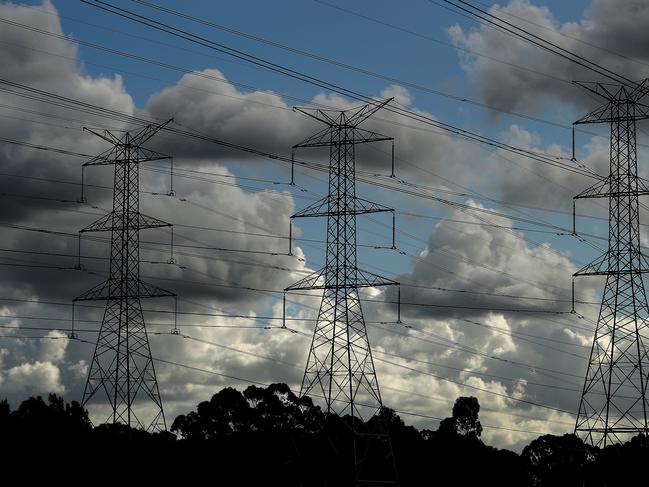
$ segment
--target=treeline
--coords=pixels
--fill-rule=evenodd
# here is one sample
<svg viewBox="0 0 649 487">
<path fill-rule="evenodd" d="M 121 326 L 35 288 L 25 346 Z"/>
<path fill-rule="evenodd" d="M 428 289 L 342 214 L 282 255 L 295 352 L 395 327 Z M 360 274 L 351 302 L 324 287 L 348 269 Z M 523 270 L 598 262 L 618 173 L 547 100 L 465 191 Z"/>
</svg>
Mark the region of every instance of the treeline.
<svg viewBox="0 0 649 487">
<path fill-rule="evenodd" d="M 228 387 L 197 406 L 196 410 L 176 418 L 171 425 L 171 432 L 149 433 L 119 424 L 92 426 L 86 411 L 76 401 L 68 404 L 52 393 L 46 402 L 42 397 L 28 398 L 13 412 L 6 400 L 0 403 L 0 437 L 2 464 L 7 475 L 14 469 L 31 475 L 68 468 L 85 477 L 102 470 L 108 476 L 127 474 L 143 479 L 181 480 L 206 479 L 218 485 L 351 486 L 352 445 L 348 417 L 327 416 L 307 397 L 296 397 L 286 384 L 273 384 L 266 388 L 251 386 L 242 392 Z M 419 430 L 406 424 L 395 412 L 387 408 L 382 412 L 389 429 L 399 475 L 399 486 L 489 485 L 525 487 L 561 487 L 620 486 L 639 481 L 645 486 L 644 462 L 649 460 L 649 440 L 641 435 L 624 444 L 598 449 L 585 444 L 574 435 L 542 436 L 534 440 L 519 454 L 485 445 L 480 438 L 482 432 L 477 398 L 461 397 L 456 400 L 451 416 L 441 421 L 438 430 Z M 370 448 L 365 465 L 366 469 L 380 475 L 381 470 L 390 471 L 390 462 Z M 369 422 L 364 427 L 371 431 L 374 425 Z"/>
</svg>

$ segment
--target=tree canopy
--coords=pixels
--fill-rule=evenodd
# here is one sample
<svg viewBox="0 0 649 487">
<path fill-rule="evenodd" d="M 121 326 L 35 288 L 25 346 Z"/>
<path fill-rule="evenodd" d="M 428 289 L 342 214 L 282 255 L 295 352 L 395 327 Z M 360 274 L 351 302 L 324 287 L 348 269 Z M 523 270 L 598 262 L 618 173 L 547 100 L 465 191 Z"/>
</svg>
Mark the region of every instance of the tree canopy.
<svg viewBox="0 0 649 487">
<path fill-rule="evenodd" d="M 353 485 L 348 460 L 352 454 L 351 418 L 328 415 L 310 398 L 296 396 L 285 383 L 277 383 L 266 387 L 250 386 L 242 391 L 227 387 L 215 393 L 210 400 L 199 403 L 194 410 L 176 417 L 169 432 L 150 433 L 118 424 L 105 424 L 93 427 L 85 410 L 77 402 L 65 403 L 60 396 L 51 393 L 46 400 L 39 396 L 26 399 L 13 411 L 6 400 L 0 401 L 0 435 L 4 461 L 10 466 L 25 459 L 46 458 L 57 466 L 70 459 L 89 468 L 100 459 L 119 458 L 121 463 L 129 458 L 141 465 L 153 465 L 160 475 L 168 471 L 170 475 L 215 475 L 239 476 L 241 483 L 334 486 Z M 649 457 L 649 439 L 641 435 L 627 443 L 599 449 L 586 445 L 575 435 L 545 435 L 531 441 L 520 454 L 487 446 L 481 439 L 483 428 L 479 420 L 480 405 L 476 397 L 458 397 L 453 407 L 451 416 L 441 420 L 437 430 L 419 430 L 406 424 L 394 410 L 385 407 L 366 423 L 356 421 L 353 427 L 371 431 L 377 421 L 383 421 L 389 431 L 402 486 L 447 485 L 452 478 L 452 486 L 493 485 L 519 487 L 596 487 L 628 485 Z M 369 449 L 367 465 L 376 472 L 385 467 L 386 459 Z"/>
</svg>

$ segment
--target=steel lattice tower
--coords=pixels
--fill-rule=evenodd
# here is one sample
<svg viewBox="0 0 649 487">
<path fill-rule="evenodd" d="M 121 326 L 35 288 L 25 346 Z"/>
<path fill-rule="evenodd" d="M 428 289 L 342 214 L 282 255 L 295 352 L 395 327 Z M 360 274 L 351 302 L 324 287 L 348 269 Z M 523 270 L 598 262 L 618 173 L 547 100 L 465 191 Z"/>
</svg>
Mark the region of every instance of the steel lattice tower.
<svg viewBox="0 0 649 487">
<path fill-rule="evenodd" d="M 172 120 L 148 125 L 135 133 L 127 132 L 117 135 L 109 131 L 101 133 L 85 129 L 110 143 L 112 147 L 85 163 L 83 167 L 101 165 L 114 165 L 113 211 L 85 228 L 80 232 L 111 232 L 110 270 L 108 279 L 78 297 L 73 301 L 98 300 L 107 301 L 82 400 L 84 406 L 97 394 L 105 394 L 112 411 L 107 421 L 152 430 L 166 430 L 166 423 L 140 299 L 176 295 L 140 280 L 139 230 L 172 226 L 167 223 L 139 212 L 139 163 L 171 158 L 141 146 Z"/>
<path fill-rule="evenodd" d="M 639 196 L 649 194 L 648 181 L 638 176 L 636 134 L 636 121 L 649 118 L 649 106 L 642 103 L 649 88 L 649 80 L 645 80 L 634 88 L 600 83 L 576 83 L 590 92 L 604 99 L 606 103 L 575 123 L 610 123 L 610 174 L 574 198 L 609 198 L 609 225 L 608 250 L 600 257 L 574 274 L 578 276 L 599 275 L 607 277 L 574 432 L 591 444 L 598 446 L 624 441 L 634 434 L 649 434 L 647 393 L 649 309 L 642 275 L 649 271 L 649 262 L 641 250 L 639 227 Z"/>
<path fill-rule="evenodd" d="M 381 414 L 382 402 L 359 295 L 359 288 L 399 284 L 358 268 L 357 264 L 356 215 L 395 211 L 356 196 L 355 165 L 355 145 L 394 139 L 362 129 L 359 125 L 391 100 L 346 111 L 296 110 L 324 124 L 324 129 L 298 144 L 294 148 L 330 147 L 329 191 L 327 196 L 292 216 L 292 218 L 327 217 L 326 262 L 324 267 L 286 288 L 285 292 L 300 290 L 324 290 L 304 375 L 300 394 L 325 398 L 327 413 L 351 416 L 350 426 L 354 443 L 354 472 L 356 482 L 363 481 L 368 473 L 363 470 L 363 461 L 369 449 L 381 451 L 392 465 L 391 480 L 396 480 L 396 469 L 386 422 Z M 366 421 L 375 416 L 374 421 L 378 426 L 373 432 L 366 429 Z"/>
</svg>

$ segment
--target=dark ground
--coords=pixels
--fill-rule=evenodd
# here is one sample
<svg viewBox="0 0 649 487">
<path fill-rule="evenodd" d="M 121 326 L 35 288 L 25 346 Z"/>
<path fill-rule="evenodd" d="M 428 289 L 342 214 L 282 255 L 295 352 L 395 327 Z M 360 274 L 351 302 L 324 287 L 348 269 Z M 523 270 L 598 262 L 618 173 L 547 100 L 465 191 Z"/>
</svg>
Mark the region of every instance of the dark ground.
<svg viewBox="0 0 649 487">
<path fill-rule="evenodd" d="M 13 412 L 5 401 L 0 404 L 0 461 L 9 485 L 42 479 L 75 484 L 105 481 L 136 482 L 179 482 L 183 485 L 196 482 L 224 485 L 340 486 L 353 485 L 353 450 L 348 417 L 326 416 L 309 399 L 296 397 L 285 384 L 274 384 L 265 389 L 250 385 L 243 393 L 230 388 L 223 389 L 190 413 L 176 417 L 169 432 L 149 433 L 118 424 L 92 427 L 85 410 L 77 403 L 66 404 L 55 395 L 27 399 Z M 480 439 L 479 405 L 475 398 L 463 397 L 456 401 L 452 416 L 441 422 L 438 431 L 419 430 L 407 425 L 390 409 L 383 410 L 383 423 L 375 417 L 366 424 L 355 423 L 359 431 L 373 432 L 386 422 L 389 429 L 401 486 L 507 486 L 590 487 L 647 485 L 646 467 L 649 462 L 649 440 L 641 435 L 626 444 L 599 449 L 585 445 L 574 435 L 555 436 L 546 435 L 533 440 L 520 454 L 487 446 Z M 385 455 L 384 443 L 373 441 L 361 469 L 364 478 L 389 477 L 392 463 Z M 357 441 L 357 451 L 364 451 L 364 435 Z"/>
</svg>

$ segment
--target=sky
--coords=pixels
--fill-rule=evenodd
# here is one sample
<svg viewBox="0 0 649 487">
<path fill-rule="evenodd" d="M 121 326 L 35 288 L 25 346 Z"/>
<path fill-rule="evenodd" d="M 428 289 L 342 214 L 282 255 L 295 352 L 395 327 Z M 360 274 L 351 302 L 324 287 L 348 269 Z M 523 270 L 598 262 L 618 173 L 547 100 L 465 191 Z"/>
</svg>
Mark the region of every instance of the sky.
<svg viewBox="0 0 649 487">
<path fill-rule="evenodd" d="M 441 418 L 449 415 L 454 399 L 462 394 L 479 397 L 486 443 L 517 450 L 540 434 L 572 432 L 603 283 L 596 279 L 577 279 L 578 314 L 569 314 L 573 273 L 603 252 L 607 227 L 605 202 L 578 202 L 578 229 L 601 238 L 572 238 L 572 197 L 593 183 L 584 175 L 464 139 L 384 110 L 367 122 L 366 128 L 394 137 L 396 179 L 390 179 L 389 144 L 358 150 L 358 170 L 390 184 L 455 204 L 358 183 L 360 196 L 396 209 L 396 251 L 391 249 L 391 219 L 385 215 L 358 219 L 359 266 L 402 283 L 402 324 L 396 324 L 395 290 L 369 289 L 364 307 L 384 403 L 399 410 Z M 291 296 L 286 314 L 300 333 L 264 328 L 282 316 L 281 290 L 324 263 L 325 221 L 295 222 L 293 256 L 286 256 L 289 216 L 328 192 L 324 174 L 297 167 L 293 186 L 287 164 L 163 133 L 151 140 L 151 148 L 174 156 L 173 197 L 167 161 L 141 168 L 141 211 L 174 224 L 175 264 L 169 264 L 168 230 L 142 231 L 142 277 L 178 294 L 182 336 L 169 335 L 171 302 L 146 303 L 153 356 L 196 369 L 161 362 L 155 364 L 168 422 L 225 386 L 244 388 L 248 385 L 204 370 L 266 383 L 285 382 L 298 392 L 319 297 Z M 115 0 L 111 2 L 205 38 L 378 99 L 395 98 L 395 103 L 433 118 L 572 165 L 572 123 L 598 105 L 570 81 L 597 80 L 591 72 L 428 1 L 230 1 L 156 2 L 213 25 L 165 14 L 133 1 Z M 171 118 L 184 129 L 289 157 L 292 146 L 318 130 L 318 126 L 290 109 L 294 106 L 356 107 L 358 102 L 138 24 L 80 1 L 0 2 L 0 55 L 4 79 L 127 113 L 160 120 Z M 110 210 L 112 175 L 110 168 L 86 169 L 85 205 L 78 203 L 82 158 L 0 142 L 2 214 L 0 300 L 0 391 L 14 406 L 29 395 L 57 392 L 70 401 L 82 398 L 101 308 L 76 309 L 80 341 L 67 341 L 71 300 L 99 282 L 107 270 L 108 247 L 104 239 L 82 241 L 83 270 L 77 270 L 77 231 Z M 475 2 L 567 48 L 637 80 L 648 74 L 649 2 L 633 0 L 511 1 L 497 3 Z M 106 144 L 82 128 L 128 130 L 128 125 L 9 93 L 0 90 L 0 132 L 3 138 L 92 155 L 106 149 Z M 588 125 L 576 132 L 575 156 L 601 175 L 608 167 L 608 128 Z M 435 429 L 437 421 L 403 414 L 406 423 Z M 299 151 L 298 158 L 327 163 L 326 153 Z M 639 133 L 640 173 L 645 175 L 645 134 Z M 94 420 L 102 419 L 106 404 L 88 404 Z"/>
</svg>

